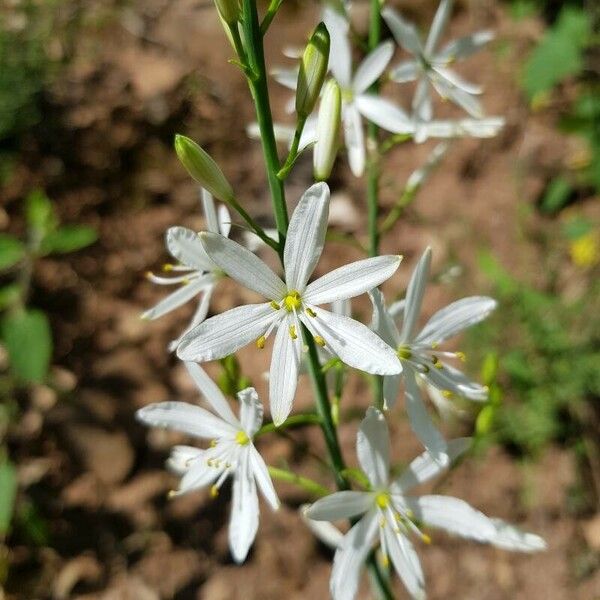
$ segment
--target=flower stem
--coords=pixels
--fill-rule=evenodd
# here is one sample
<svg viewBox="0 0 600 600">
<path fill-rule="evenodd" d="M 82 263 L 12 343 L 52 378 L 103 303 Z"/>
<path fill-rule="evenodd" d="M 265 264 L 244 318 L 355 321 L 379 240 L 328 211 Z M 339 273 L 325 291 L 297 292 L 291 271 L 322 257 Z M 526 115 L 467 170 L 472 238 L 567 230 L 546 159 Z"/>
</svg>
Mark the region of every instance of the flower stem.
<svg viewBox="0 0 600 600">
<path fill-rule="evenodd" d="M 298 150 L 300 141 L 306 120 L 305 116 L 299 116 L 297 123 L 293 140 L 286 160 L 284 165 L 277 174 L 277 177 L 281 180 L 286 179 L 298 156 Z"/>
<path fill-rule="evenodd" d="M 277 229 L 279 234 L 279 252 L 282 256 L 289 219 L 285 199 L 283 183 L 277 176 L 280 166 L 273 126 L 267 82 L 267 74 L 264 57 L 263 38 L 256 8 L 256 0 L 243 0 L 243 24 L 247 58 L 254 77 L 248 77 L 248 82 L 255 106 L 260 133 L 268 180 Z"/>
<path fill-rule="evenodd" d="M 303 476 L 298 475 L 288 470 L 277 468 L 272 466 L 268 466 L 269 473 L 272 478 L 299 486 L 311 494 L 320 497 L 328 495 L 331 492 L 326 488 L 313 480 Z"/>
<path fill-rule="evenodd" d="M 277 426 L 273 423 L 268 423 L 262 426 L 259 431 L 256 431 L 255 438 L 264 434 L 274 432 L 279 432 L 286 429 L 306 425 L 321 424 L 321 418 L 315 414 L 299 414 L 288 417 L 281 425 Z"/>
</svg>

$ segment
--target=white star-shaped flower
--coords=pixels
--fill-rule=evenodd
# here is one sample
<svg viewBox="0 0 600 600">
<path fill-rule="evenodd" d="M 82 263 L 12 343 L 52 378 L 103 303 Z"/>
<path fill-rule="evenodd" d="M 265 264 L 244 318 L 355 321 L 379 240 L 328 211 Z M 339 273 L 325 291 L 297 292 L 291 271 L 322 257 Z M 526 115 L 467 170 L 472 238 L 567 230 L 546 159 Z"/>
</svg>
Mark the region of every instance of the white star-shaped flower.
<svg viewBox="0 0 600 600">
<path fill-rule="evenodd" d="M 362 516 L 340 542 L 336 532 L 317 530 L 318 535 L 325 534 L 327 541 L 337 546 L 330 582 L 330 590 L 334 600 L 351 600 L 356 596 L 362 566 L 378 537 L 384 560 L 390 560 L 413 599 L 425 599 L 424 577 L 418 556 L 409 537 L 412 533 L 425 542 L 430 543 L 430 537 L 420 531 L 423 526 L 443 529 L 452 534 L 509 550 L 531 552 L 543 550 L 547 546 L 542 538 L 534 534 L 524 532 L 498 519 L 491 519 L 460 499 L 438 495 L 408 496 L 408 491 L 438 475 L 444 469 L 426 452 L 413 461 L 398 479 L 389 480 L 389 457 L 390 449 L 388 428 L 382 413 L 371 406 L 360 426 L 357 438 L 357 452 L 359 463 L 369 480 L 371 487 L 369 491 L 341 491 L 322 498 L 305 510 L 307 516 L 318 521 L 334 521 Z M 469 438 L 461 438 L 448 443 L 448 453 L 453 460 L 469 448 Z"/>
<path fill-rule="evenodd" d="M 413 103 L 413 111 L 420 121 L 429 121 L 432 117 L 432 104 L 430 92 L 430 85 L 439 93 L 442 98 L 451 100 L 475 118 L 481 118 L 483 113 L 480 103 L 476 96 L 482 93 L 482 88 L 466 81 L 449 67 L 454 61 L 471 55 L 493 39 L 494 35 L 489 31 L 481 31 L 450 42 L 440 50 L 436 49 L 452 9 L 452 0 L 442 0 L 437 11 L 425 44 L 423 44 L 415 26 L 404 19 L 390 7 L 385 7 L 382 11 L 382 15 L 399 45 L 414 56 L 414 59 L 402 62 L 390 72 L 391 79 L 400 83 L 418 80 Z"/>
<path fill-rule="evenodd" d="M 446 363 L 446 359 L 465 359 L 461 352 L 446 352 L 438 350 L 440 344 L 465 329 L 485 319 L 496 307 L 496 301 L 492 298 L 480 296 L 467 297 L 452 303 L 434 314 L 420 331 L 416 329 L 429 272 L 431 259 L 431 249 L 427 248 L 420 259 L 411 277 L 407 290 L 406 299 L 386 307 L 383 296 L 378 290 L 373 290 L 370 295 L 374 308 L 372 327 L 388 344 L 395 348 L 403 366 L 402 378 L 405 384 L 406 409 L 414 432 L 436 459 L 446 463 L 446 442 L 431 420 L 424 405 L 417 381 L 418 376 L 442 391 L 443 395 L 449 397 L 456 395 L 475 401 L 485 401 L 487 397 L 487 388 L 469 380 L 460 370 Z M 384 399 L 386 407 L 392 407 L 397 399 L 401 377 L 396 375 L 384 377 Z M 400 330 L 395 322 L 402 317 L 402 325 Z"/>
<path fill-rule="evenodd" d="M 233 558 L 239 563 L 244 561 L 255 538 L 259 522 L 258 485 L 264 498 L 274 511 L 279 507 L 279 501 L 264 461 L 252 443 L 254 435 L 262 425 L 263 413 L 262 405 L 254 388 L 248 388 L 238 393 L 240 405 L 240 419 L 235 416 L 227 401 L 217 386 L 199 366 L 193 363 L 184 364 L 213 412 L 196 405 L 176 401 L 151 404 L 137 411 L 136 417 L 145 424 L 151 426 L 172 429 L 200 439 L 210 440 L 210 448 L 202 449 L 190 446 L 175 446 L 168 462 L 170 469 L 182 477 L 178 490 L 171 494 L 178 495 L 211 485 L 211 496 L 217 496 L 221 486 L 228 477 L 233 477 L 232 501 L 229 532 L 229 545 Z"/>
<path fill-rule="evenodd" d="M 174 277 L 162 277 L 149 272 L 146 277 L 154 283 L 161 285 L 181 285 L 176 290 L 164 298 L 153 307 L 142 314 L 143 319 L 154 320 L 178 308 L 196 296 L 201 295 L 197 308 L 190 323 L 184 332 L 184 334 L 206 318 L 212 294 L 217 283 L 223 277 L 223 273 L 208 257 L 196 232 L 184 227 L 170 227 L 166 234 L 166 246 L 170 253 L 179 263 L 174 265 L 166 264 L 164 270 L 178 274 Z M 222 204 L 216 212 L 212 195 L 202 188 L 202 201 L 208 230 L 228 237 L 231 225 L 231 218 L 228 209 Z M 182 336 L 169 344 L 170 351 L 176 348 Z"/>
<path fill-rule="evenodd" d="M 179 358 L 200 362 L 219 359 L 254 341 L 259 348 L 263 348 L 270 334 L 276 330 L 269 377 L 272 420 L 278 425 L 289 415 L 295 393 L 303 346 L 301 324 L 306 327 L 318 345 L 327 346 L 331 353 L 352 367 L 374 374 L 389 375 L 401 373 L 401 364 L 394 350 L 366 326 L 351 318 L 320 309 L 319 305 L 354 297 L 366 292 L 389 278 L 398 268 L 402 257 L 389 255 L 361 260 L 334 270 L 309 284 L 309 279 L 321 255 L 327 227 L 330 192 L 325 182 L 310 187 L 301 198 L 291 218 L 283 255 L 285 281 L 276 275 L 264 262 L 241 245 L 215 233 L 205 232 L 199 234 L 209 258 L 233 279 L 266 298 L 267 302 L 238 307 L 204 321 L 183 337 L 177 351 Z"/>
</svg>

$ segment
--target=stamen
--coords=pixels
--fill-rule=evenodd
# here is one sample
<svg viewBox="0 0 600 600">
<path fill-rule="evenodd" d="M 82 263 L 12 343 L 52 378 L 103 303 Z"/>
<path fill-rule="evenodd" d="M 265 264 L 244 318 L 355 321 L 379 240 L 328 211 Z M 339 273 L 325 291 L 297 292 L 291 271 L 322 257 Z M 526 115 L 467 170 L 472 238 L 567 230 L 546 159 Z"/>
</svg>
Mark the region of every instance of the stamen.
<svg viewBox="0 0 600 600">
<path fill-rule="evenodd" d="M 217 441 L 218 440 L 214 439 L 210 441 L 209 446 L 212 448 L 216 447 L 217 443 Z"/>
<path fill-rule="evenodd" d="M 433 542 L 432 541 L 431 537 L 427 534 L 421 532 L 421 538 L 424 543 L 429 545 Z"/>
<path fill-rule="evenodd" d="M 218 485 L 213 485 L 210 489 L 210 495 L 212 498 L 216 498 L 219 494 L 219 488 L 216 486 Z"/>
<path fill-rule="evenodd" d="M 175 266 L 169 263 L 165 263 L 164 265 L 163 263 L 162 270 L 165 272 L 169 272 L 173 270 L 174 267 Z"/>
<path fill-rule="evenodd" d="M 324 347 L 326 344 L 325 340 L 320 336 L 318 335 L 314 337 L 315 344 L 316 342 L 319 346 Z"/>
<path fill-rule="evenodd" d="M 170 499 L 176 496 L 177 494 L 176 490 L 170 490 L 167 494 L 167 498 Z"/>
<path fill-rule="evenodd" d="M 397 351 L 397 356 L 401 359 L 408 360 L 413 356 L 412 352 L 408 346 L 400 346 Z"/>
<path fill-rule="evenodd" d="M 456 356 L 460 361 L 465 362 L 466 360 L 466 356 L 464 352 L 460 352 L 460 351 L 455 353 Z"/>
<path fill-rule="evenodd" d="M 310 308 L 307 307 L 306 310 L 306 312 L 310 317 L 315 318 L 317 316 L 315 312 Z"/>
<path fill-rule="evenodd" d="M 260 336 L 256 341 L 256 345 L 258 349 L 264 349 L 266 341 L 266 337 L 263 335 L 264 336 Z"/>
<path fill-rule="evenodd" d="M 381 492 L 376 495 L 375 500 L 376 503 L 379 508 L 384 509 L 388 507 L 390 503 L 390 497 L 388 493 L 386 492 Z"/>
<path fill-rule="evenodd" d="M 241 446 L 247 445 L 250 441 L 250 439 L 246 432 L 242 430 L 241 430 L 236 433 L 235 438 L 235 442 Z"/>
<path fill-rule="evenodd" d="M 453 396 L 453 392 L 449 390 L 442 390 L 442 395 L 446 398 L 452 398 Z"/>
<path fill-rule="evenodd" d="M 289 331 L 290 337 L 294 340 L 296 340 L 298 336 L 297 335 L 296 330 L 296 326 L 294 325 L 290 325 L 289 327 Z"/>
<path fill-rule="evenodd" d="M 281 306 L 276 302 L 271 300 L 270 305 L 273 309 L 277 311 L 280 310 Z"/>
<path fill-rule="evenodd" d="M 287 293 L 287 294 L 283 299 L 283 305 L 287 312 L 292 312 L 300 308 L 302 303 L 301 296 L 299 292 L 294 290 Z"/>
</svg>

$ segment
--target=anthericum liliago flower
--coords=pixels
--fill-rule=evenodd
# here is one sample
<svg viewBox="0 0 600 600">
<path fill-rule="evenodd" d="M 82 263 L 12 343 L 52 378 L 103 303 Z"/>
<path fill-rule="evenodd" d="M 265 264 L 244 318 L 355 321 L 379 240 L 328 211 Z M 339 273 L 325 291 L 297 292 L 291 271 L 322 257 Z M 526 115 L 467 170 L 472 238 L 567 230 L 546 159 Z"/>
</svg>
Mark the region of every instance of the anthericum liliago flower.
<svg viewBox="0 0 600 600">
<path fill-rule="evenodd" d="M 431 249 L 427 248 L 420 259 L 410 279 L 405 300 L 386 308 L 383 296 L 378 290 L 373 290 L 370 295 L 374 308 L 372 327 L 386 342 L 395 348 L 403 366 L 402 377 L 405 383 L 407 412 L 414 432 L 434 457 L 442 463 L 447 462 L 445 454 L 446 442 L 431 420 L 424 405 L 416 378 L 420 377 L 440 390 L 448 398 L 459 396 L 475 401 L 485 401 L 487 397 L 487 388 L 469 380 L 461 371 L 445 362 L 449 359 L 465 360 L 462 352 L 446 352 L 439 349 L 441 343 L 465 329 L 485 319 L 496 307 L 496 301 L 492 298 L 480 296 L 467 297 L 452 303 L 434 314 L 419 333 L 417 326 L 426 284 L 428 279 L 431 259 Z M 398 395 L 401 376 L 396 375 L 384 377 L 384 401 L 387 408 L 394 405 Z M 396 324 L 396 320 L 402 318 L 401 330 Z"/>
<path fill-rule="evenodd" d="M 453 41 L 437 52 L 436 49 L 452 9 L 453 0 L 442 0 L 435 16 L 425 45 L 421 40 L 414 25 L 406 21 L 390 7 L 385 7 L 382 11 L 382 15 L 399 45 L 414 56 L 413 60 L 404 61 L 390 71 L 390 79 L 400 83 L 418 80 L 417 86 L 413 100 L 413 111 L 420 121 L 429 121 L 432 117 L 432 104 L 429 86 L 433 87 L 442 98 L 451 100 L 475 118 L 481 118 L 483 113 L 480 103 L 476 96 L 482 93 L 481 87 L 466 81 L 448 67 L 456 60 L 468 57 L 493 39 L 494 35 L 489 31 L 481 31 Z"/>
<path fill-rule="evenodd" d="M 341 541 L 330 532 L 326 532 L 328 540 L 337 546 L 330 582 L 330 590 L 334 600 L 351 600 L 355 597 L 360 578 L 361 567 L 378 537 L 384 562 L 390 561 L 413 599 L 425 599 L 424 577 L 418 556 L 409 537 L 410 533 L 428 544 L 432 539 L 421 529 L 428 526 L 443 529 L 452 534 L 490 544 L 506 550 L 533 552 L 545 549 L 546 545 L 542 538 L 534 534 L 524 532 L 498 519 L 489 518 L 460 499 L 438 495 L 412 496 L 406 495 L 413 487 L 425 483 L 442 472 L 443 468 L 426 452 L 414 460 L 398 479 L 389 480 L 389 457 L 390 449 L 388 428 L 382 413 L 371 406 L 360 426 L 357 438 L 357 453 L 359 462 L 370 483 L 369 491 L 344 491 L 335 493 L 318 500 L 305 511 L 306 516 L 317 521 L 335 521 L 363 515 Z M 470 441 L 467 437 L 448 442 L 448 454 L 453 460 L 468 448 Z"/>
<path fill-rule="evenodd" d="M 184 333 L 203 321 L 207 314 L 211 297 L 215 286 L 224 274 L 207 255 L 196 232 L 184 227 L 170 227 L 166 234 L 166 245 L 170 253 L 178 262 L 177 264 L 164 264 L 163 271 L 175 273 L 174 277 L 158 276 L 151 272 L 147 273 L 147 278 L 154 283 L 161 285 L 180 285 L 177 289 L 141 315 L 143 319 L 154 320 L 178 308 L 200 294 L 200 301 L 191 321 Z M 231 225 L 230 213 L 224 205 L 220 206 L 217 213 L 212 195 L 202 188 L 202 200 L 207 230 L 228 237 Z M 181 338 L 177 338 L 168 346 L 171 351 L 175 349 Z"/>
<path fill-rule="evenodd" d="M 319 305 L 357 296 L 386 281 L 398 268 L 402 257 L 390 255 L 361 260 L 334 270 L 309 284 L 309 280 L 322 252 L 327 227 L 330 192 L 326 183 L 317 183 L 309 188 L 301 198 L 290 221 L 283 257 L 285 281 L 280 278 L 260 259 L 242 246 L 218 234 L 207 232 L 201 233 L 201 240 L 210 259 L 234 280 L 267 298 L 267 302 L 238 307 L 206 320 L 184 336 L 177 350 L 180 359 L 201 362 L 214 360 L 230 354 L 252 341 L 262 350 L 271 332 L 276 331 L 270 370 L 270 402 L 273 421 L 279 426 L 290 412 L 296 388 L 302 349 L 302 326 L 306 327 L 318 345 L 325 346 L 349 366 L 374 374 L 389 375 L 400 373 L 402 367 L 395 351 L 366 326 L 351 318 L 320 309 Z"/>
<path fill-rule="evenodd" d="M 213 412 L 196 405 L 180 402 L 163 402 L 149 405 L 137 411 L 136 417 L 145 424 L 151 426 L 172 429 L 200 439 L 210 440 L 209 448 L 201 449 L 190 446 L 178 446 L 174 448 L 167 464 L 170 469 L 182 477 L 178 490 L 171 495 L 179 495 L 211 485 L 210 496 L 217 497 L 222 484 L 229 477 L 233 477 L 232 503 L 229 530 L 229 545 L 233 558 L 239 563 L 244 561 L 256 535 L 259 519 L 258 497 L 256 487 L 260 488 L 262 495 L 274 511 L 279 507 L 279 501 L 264 461 L 252 443 L 254 435 L 262 425 L 263 408 L 254 388 L 248 388 L 238 393 L 240 405 L 240 419 L 236 418 L 225 398 L 217 386 L 199 366 L 193 363 L 185 363 L 188 370 Z"/>
</svg>

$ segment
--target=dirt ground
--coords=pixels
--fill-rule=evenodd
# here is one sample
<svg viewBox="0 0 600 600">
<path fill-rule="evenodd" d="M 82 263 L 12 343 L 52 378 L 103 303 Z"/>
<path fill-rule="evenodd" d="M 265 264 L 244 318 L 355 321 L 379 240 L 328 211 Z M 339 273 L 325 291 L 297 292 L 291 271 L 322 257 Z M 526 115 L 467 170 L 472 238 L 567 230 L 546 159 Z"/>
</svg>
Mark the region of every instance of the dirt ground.
<svg viewBox="0 0 600 600">
<path fill-rule="evenodd" d="M 244 126 L 252 120 L 252 108 L 244 82 L 235 67 L 227 64 L 231 52 L 211 5 L 197 0 L 132 0 L 128 2 L 83 2 L 81 31 L 76 37 L 71 64 L 53 85 L 42 123 L 22 141 L 23 162 L 0 198 L 15 230 L 19 230 L 19 199 L 35 186 L 42 186 L 55 202 L 63 221 L 96 225 L 101 239 L 93 247 L 66 259 L 43 259 L 36 273 L 32 302 L 49 312 L 55 333 L 54 377 L 57 382 L 76 380 L 76 388 L 55 398 L 42 387 L 24 400 L 24 413 L 11 442 L 21 483 L 48 526 L 50 543 L 36 548 L 14 539 L 6 599 L 154 600 L 161 599 L 252 600 L 326 598 L 331 552 L 316 542 L 295 511 L 307 498 L 293 486 L 277 485 L 285 504 L 276 514 L 263 507 L 258 538 L 245 565 L 234 566 L 227 550 L 227 491 L 216 503 L 201 492 L 170 501 L 165 497 L 175 482 L 162 466 L 177 435 L 144 429 L 133 420 L 136 408 L 169 398 L 195 399 L 193 386 L 166 346 L 190 316 L 186 308 L 153 323 L 142 322 L 138 315 L 165 293 L 145 280 L 144 273 L 166 261 L 163 233 L 172 224 L 202 229 L 197 190 L 177 161 L 171 146 L 174 133 L 181 132 L 199 141 L 221 165 L 248 210 L 267 226 L 271 221 L 259 143 L 247 139 Z M 472 57 L 460 72 L 484 85 L 487 113 L 507 116 L 507 128 L 495 139 L 457 141 L 413 208 L 385 239 L 382 251 L 405 254 L 404 264 L 386 290 L 391 296 L 403 291 L 416 258 L 428 243 L 434 247 L 434 272 L 456 263 L 464 267 L 452 284 L 433 284 L 426 297 L 427 314 L 461 294 L 486 292 L 488 283 L 476 270 L 475 249 L 486 246 L 514 273 L 531 273 L 537 250 L 523 241 L 519 225 L 521 207 L 534 204 L 552 170 L 578 149 L 575 141 L 557 137 L 550 116 L 530 116 L 515 83 L 520 57 L 541 34 L 542 25 L 532 20 L 514 23 L 495 2 L 462 2 L 452 22 L 451 35 L 489 26 L 499 33 L 495 49 Z M 430 599 L 499 600 L 592 600 L 600 597 L 600 570 L 587 567 L 600 546 L 600 517 L 573 518 L 566 497 L 577 479 L 574 458 L 559 447 L 549 450 L 537 464 L 524 467 L 499 448 L 469 459 L 436 486 L 436 490 L 463 498 L 486 513 L 509 520 L 546 537 L 550 550 L 534 556 L 512 554 L 435 534 L 433 545 L 420 547 Z M 294 431 L 289 438 L 264 436 L 259 445 L 269 463 L 284 463 L 327 484 L 326 474 L 299 450 L 307 444 L 316 455 L 324 453 L 318 431 Z M 340 160 L 332 181 L 334 223 L 341 231 L 364 234 L 364 181 L 354 179 Z M 282 47 L 301 42 L 316 20 L 315 5 L 292 5 L 283 10 L 267 40 L 270 65 L 290 64 L 281 54 Z M 395 188 L 427 157 L 433 142 L 391 153 L 382 200 L 389 207 Z M 399 413 L 392 426 L 396 462 L 407 462 L 421 450 Z M 241 353 L 243 368 L 266 399 L 263 374 L 268 356 L 248 348 Z M 368 383 L 354 376 L 348 385 L 341 410 L 348 416 L 368 403 Z M 312 180 L 309 156 L 296 166 L 287 188 L 290 207 Z M 211 306 L 215 314 L 249 299 L 250 293 L 226 282 Z M 344 244 L 329 243 L 319 272 L 360 256 Z M 341 427 L 344 454 L 353 463 L 356 420 Z M 426 23 L 433 8 L 414 1 L 401 3 L 406 13 Z M 283 105 L 290 92 L 272 85 L 276 119 L 285 120 Z M 309 408 L 311 400 L 308 385 L 300 385 L 296 408 Z M 368 304 L 362 297 L 353 308 L 367 319 Z M 469 429 L 456 426 L 448 433 L 465 434 Z M 369 597 L 366 579 L 361 597 Z M 398 598 L 406 597 L 397 583 Z"/>
</svg>

